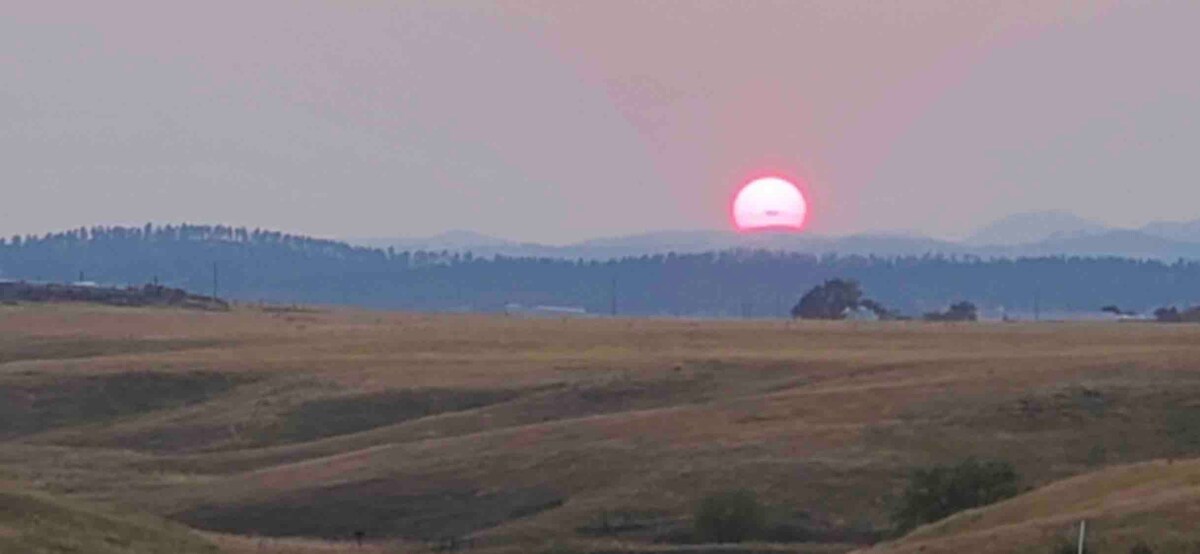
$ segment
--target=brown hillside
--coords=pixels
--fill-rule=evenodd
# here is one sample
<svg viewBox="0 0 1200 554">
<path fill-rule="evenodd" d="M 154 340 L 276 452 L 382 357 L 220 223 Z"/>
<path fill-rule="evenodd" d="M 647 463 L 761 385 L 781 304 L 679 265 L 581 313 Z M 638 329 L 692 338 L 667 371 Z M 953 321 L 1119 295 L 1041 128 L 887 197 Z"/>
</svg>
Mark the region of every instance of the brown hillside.
<svg viewBox="0 0 1200 554">
<path fill-rule="evenodd" d="M 932 554 L 965 552 L 998 553 L 1048 551 L 1056 541 L 1077 538 L 1079 521 L 1088 520 L 1088 548 L 1095 552 L 1125 553 L 1135 544 L 1144 543 L 1156 552 L 1195 552 L 1200 546 L 1200 531 L 1195 523 L 1200 519 L 1200 461 L 1188 460 L 1179 462 L 1159 461 L 1114 467 L 1053 483 L 1003 503 L 966 512 L 920 529 L 901 540 L 859 552 L 872 554 L 920 552 Z"/>
<path fill-rule="evenodd" d="M 0 554 L 43 554 L 71 552 L 85 552 L 95 554 L 156 554 L 167 552 L 182 554 L 214 554 L 218 552 L 217 547 L 185 527 L 148 516 L 117 511 L 90 504 L 56 498 L 46 494 L 27 491 L 9 483 L 0 482 Z"/>
<path fill-rule="evenodd" d="M 221 536 L 265 536 L 345 542 L 359 529 L 371 540 L 520 550 L 554 541 L 589 549 L 686 548 L 694 506 L 707 493 L 749 486 L 771 507 L 772 540 L 800 541 L 841 552 L 871 542 L 887 531 L 890 501 L 912 468 L 974 456 L 1010 459 L 1031 487 L 1112 465 L 1200 453 L 1200 327 L 1102 324 L 889 324 L 550 319 L 396 314 L 353 311 L 300 312 L 239 309 L 226 313 L 63 306 L 0 306 L 0 473 L 49 491 L 105 500 L 167 516 Z"/>
</svg>

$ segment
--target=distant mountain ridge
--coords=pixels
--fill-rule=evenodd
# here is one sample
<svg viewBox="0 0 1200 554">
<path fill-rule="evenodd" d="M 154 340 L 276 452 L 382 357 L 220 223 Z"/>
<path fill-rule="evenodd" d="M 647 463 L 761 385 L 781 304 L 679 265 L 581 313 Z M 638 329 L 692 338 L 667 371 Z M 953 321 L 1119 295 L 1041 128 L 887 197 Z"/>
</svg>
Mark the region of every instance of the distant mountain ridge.
<svg viewBox="0 0 1200 554">
<path fill-rule="evenodd" d="M 1078 216 L 1072 213 L 1063 211 L 1043 211 L 1013 214 L 995 221 L 981 228 L 964 241 L 968 244 L 979 246 L 1010 246 L 1034 243 L 1054 238 L 1067 238 L 1102 233 L 1108 230 L 1104 225 Z"/>
<path fill-rule="evenodd" d="M 1120 228 L 1108 226 L 1064 211 L 1043 211 L 1013 214 L 997 220 L 985 226 L 966 239 L 964 243 L 980 246 L 1011 246 L 1061 242 L 1095 236 L 1113 235 L 1128 238 L 1135 233 L 1150 238 L 1163 239 L 1177 243 L 1200 243 L 1200 219 L 1188 221 L 1155 221 L 1138 228 Z"/>
<path fill-rule="evenodd" d="M 1190 221 L 1155 222 L 1142 227 L 1141 231 L 1147 234 L 1173 240 L 1188 242 L 1200 242 L 1200 219 Z"/>
<path fill-rule="evenodd" d="M 1088 256 L 1109 256 L 1166 260 L 1182 259 L 1200 259 L 1200 220 L 1185 222 L 1156 222 L 1137 229 L 1113 228 L 1061 211 L 1014 214 L 987 225 L 963 241 L 942 240 L 908 234 L 870 234 L 839 236 L 786 233 L 742 233 L 718 230 L 693 230 L 663 231 L 593 239 L 562 246 L 515 242 L 470 231 L 453 231 L 425 238 L 377 239 L 347 239 L 350 244 L 380 248 L 464 252 L 485 256 L 496 255 L 598 259 L 670 253 L 694 253 L 735 249 L 759 249 L 818 254 L 905 256 L 932 254 L 1006 257 L 1067 255 Z"/>
</svg>

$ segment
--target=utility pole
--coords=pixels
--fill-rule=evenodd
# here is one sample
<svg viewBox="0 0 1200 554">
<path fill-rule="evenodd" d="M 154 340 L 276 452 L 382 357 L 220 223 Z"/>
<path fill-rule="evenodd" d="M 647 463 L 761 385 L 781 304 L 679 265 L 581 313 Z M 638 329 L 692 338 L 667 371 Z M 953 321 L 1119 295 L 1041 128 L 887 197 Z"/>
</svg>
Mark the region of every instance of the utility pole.
<svg viewBox="0 0 1200 554">
<path fill-rule="evenodd" d="M 1035 290 L 1034 297 L 1034 315 L 1035 321 L 1040 321 L 1040 289 Z"/>
<path fill-rule="evenodd" d="M 218 267 L 217 262 L 214 261 L 212 265 L 212 275 L 213 279 L 212 288 L 212 296 L 214 300 L 218 299 Z"/>
<path fill-rule="evenodd" d="M 610 299 L 611 304 L 610 306 L 611 316 L 614 317 L 617 315 L 618 308 L 617 299 L 617 277 L 614 275 L 611 280 Z"/>
<path fill-rule="evenodd" d="M 1081 520 L 1080 525 L 1080 532 L 1079 536 L 1077 554 L 1085 554 L 1086 528 L 1086 520 Z"/>
</svg>

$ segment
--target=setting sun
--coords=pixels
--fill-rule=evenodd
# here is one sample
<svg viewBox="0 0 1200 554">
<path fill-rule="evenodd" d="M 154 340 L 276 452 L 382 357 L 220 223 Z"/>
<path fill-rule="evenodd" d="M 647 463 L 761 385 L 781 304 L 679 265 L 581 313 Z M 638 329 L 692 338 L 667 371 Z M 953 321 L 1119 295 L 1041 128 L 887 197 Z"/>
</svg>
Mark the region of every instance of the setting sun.
<svg viewBox="0 0 1200 554">
<path fill-rule="evenodd" d="M 770 230 L 799 230 L 803 228 L 807 213 L 807 203 L 803 195 L 795 185 L 784 179 L 777 177 L 765 177 L 751 181 L 741 189 L 734 200 L 732 208 L 733 221 L 739 231 Z"/>
</svg>

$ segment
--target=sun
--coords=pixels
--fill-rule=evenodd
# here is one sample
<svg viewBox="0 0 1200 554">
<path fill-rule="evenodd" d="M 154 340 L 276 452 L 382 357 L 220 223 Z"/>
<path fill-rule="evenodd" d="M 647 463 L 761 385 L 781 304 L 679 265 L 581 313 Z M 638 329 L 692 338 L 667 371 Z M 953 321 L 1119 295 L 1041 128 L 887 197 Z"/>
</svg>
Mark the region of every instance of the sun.
<svg viewBox="0 0 1200 554">
<path fill-rule="evenodd" d="M 797 186 L 785 179 L 773 176 L 755 179 L 741 188 L 733 202 L 732 208 L 733 222 L 739 231 L 778 230 L 798 231 L 802 229 L 806 220 L 808 207 L 805 198 Z"/>
</svg>

